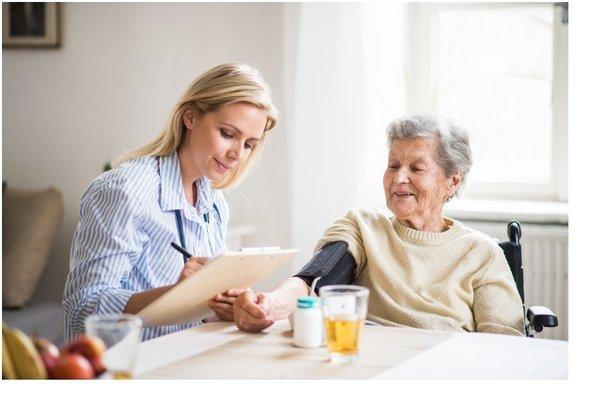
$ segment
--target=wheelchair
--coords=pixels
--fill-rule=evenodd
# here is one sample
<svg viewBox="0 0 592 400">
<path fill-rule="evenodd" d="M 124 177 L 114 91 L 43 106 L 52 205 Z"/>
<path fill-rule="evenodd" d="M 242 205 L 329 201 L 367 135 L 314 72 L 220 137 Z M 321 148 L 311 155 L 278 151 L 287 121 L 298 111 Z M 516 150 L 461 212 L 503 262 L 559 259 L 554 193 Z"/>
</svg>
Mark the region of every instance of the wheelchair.
<svg viewBox="0 0 592 400">
<path fill-rule="evenodd" d="M 522 302 L 524 312 L 525 308 L 524 289 L 524 280 L 522 262 L 522 251 L 520 241 L 522 233 L 521 226 L 518 221 L 514 220 L 509 222 L 507 227 L 508 241 L 504 242 L 498 243 L 502 249 L 508 263 Z M 535 333 L 540 333 L 545 328 L 558 327 L 558 320 L 555 314 L 549 308 L 541 306 L 531 306 L 525 313 L 525 332 L 528 337 L 534 337 Z"/>
</svg>

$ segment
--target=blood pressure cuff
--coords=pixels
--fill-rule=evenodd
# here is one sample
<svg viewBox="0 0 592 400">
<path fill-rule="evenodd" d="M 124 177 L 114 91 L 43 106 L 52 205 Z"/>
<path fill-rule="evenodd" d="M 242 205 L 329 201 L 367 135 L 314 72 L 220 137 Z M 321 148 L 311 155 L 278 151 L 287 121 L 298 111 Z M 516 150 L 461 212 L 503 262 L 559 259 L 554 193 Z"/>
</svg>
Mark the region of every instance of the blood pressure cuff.
<svg viewBox="0 0 592 400">
<path fill-rule="evenodd" d="M 313 258 L 294 276 L 304 280 L 310 288 L 315 278 L 321 277 L 315 287 L 315 291 L 318 295 L 318 289 L 323 286 L 339 284 L 348 285 L 353 283 L 355 278 L 356 262 L 348 251 L 348 244 L 344 241 L 338 241 L 329 243 L 313 256 Z"/>
</svg>

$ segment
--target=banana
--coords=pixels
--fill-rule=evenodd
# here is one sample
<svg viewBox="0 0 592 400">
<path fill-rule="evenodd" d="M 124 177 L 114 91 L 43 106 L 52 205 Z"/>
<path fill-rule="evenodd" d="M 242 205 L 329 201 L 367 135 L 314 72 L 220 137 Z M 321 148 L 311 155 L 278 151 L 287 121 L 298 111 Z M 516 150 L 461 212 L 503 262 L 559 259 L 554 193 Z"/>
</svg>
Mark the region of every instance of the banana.
<svg viewBox="0 0 592 400">
<path fill-rule="evenodd" d="M 21 379 L 47 379 L 47 372 L 41 359 L 31 339 L 25 333 L 18 329 L 8 327 L 3 324 L 3 341 L 5 341 L 17 376 Z"/>
<path fill-rule="evenodd" d="M 3 344 L 2 347 L 2 379 L 17 379 L 17 375 L 9 351 L 8 346 L 4 337 L 2 339 Z"/>
</svg>

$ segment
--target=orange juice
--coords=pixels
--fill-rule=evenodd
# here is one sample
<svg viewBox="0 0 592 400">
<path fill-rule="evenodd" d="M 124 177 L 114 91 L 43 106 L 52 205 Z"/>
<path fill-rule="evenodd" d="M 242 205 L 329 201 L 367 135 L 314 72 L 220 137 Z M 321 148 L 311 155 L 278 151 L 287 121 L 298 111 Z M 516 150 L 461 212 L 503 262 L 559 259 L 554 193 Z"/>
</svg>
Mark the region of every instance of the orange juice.
<svg viewBox="0 0 592 400">
<path fill-rule="evenodd" d="M 115 371 L 111 374 L 113 375 L 113 379 L 117 380 L 121 380 L 132 379 L 132 375 L 130 372 L 126 371 Z"/>
<path fill-rule="evenodd" d="M 358 343 L 361 326 L 361 321 L 355 318 L 355 316 L 335 316 L 330 318 L 325 318 L 324 322 L 327 336 L 327 347 L 331 353 L 337 353 L 343 355 L 354 355 L 358 353 Z"/>
</svg>

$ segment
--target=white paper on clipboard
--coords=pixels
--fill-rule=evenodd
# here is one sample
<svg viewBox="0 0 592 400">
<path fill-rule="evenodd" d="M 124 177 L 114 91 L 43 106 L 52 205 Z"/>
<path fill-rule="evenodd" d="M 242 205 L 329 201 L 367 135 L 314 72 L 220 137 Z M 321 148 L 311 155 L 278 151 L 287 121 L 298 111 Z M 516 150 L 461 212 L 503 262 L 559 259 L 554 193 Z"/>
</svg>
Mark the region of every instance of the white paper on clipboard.
<svg viewBox="0 0 592 400">
<path fill-rule="evenodd" d="M 231 251 L 210 260 L 203 268 L 168 291 L 146 307 L 138 314 L 144 321 L 145 326 L 157 326 L 186 323 L 198 321 L 209 315 L 212 311 L 207 304 L 209 300 L 217 294 L 232 288 L 248 287 L 271 273 L 294 257 L 299 251 L 295 249 L 288 249 L 274 251 L 252 252 Z"/>
</svg>

